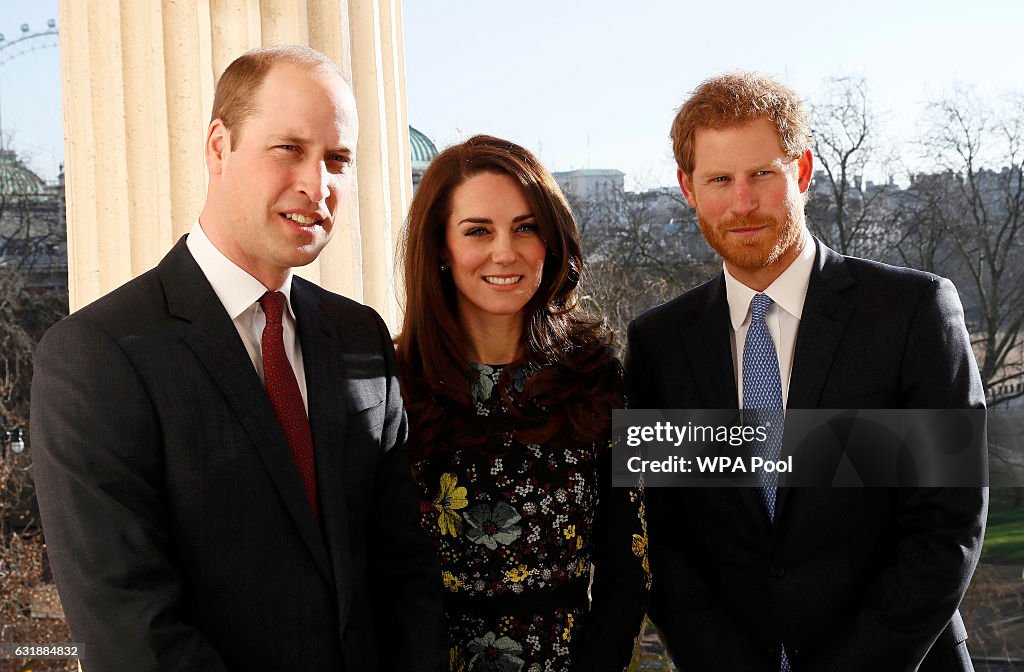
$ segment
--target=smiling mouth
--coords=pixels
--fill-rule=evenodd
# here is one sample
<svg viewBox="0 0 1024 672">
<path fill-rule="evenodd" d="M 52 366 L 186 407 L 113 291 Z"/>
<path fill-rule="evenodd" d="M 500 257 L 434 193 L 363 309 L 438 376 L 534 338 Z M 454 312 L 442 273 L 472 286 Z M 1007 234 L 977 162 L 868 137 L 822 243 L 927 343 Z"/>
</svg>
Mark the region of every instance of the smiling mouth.
<svg viewBox="0 0 1024 672">
<path fill-rule="evenodd" d="M 293 221 L 303 226 L 308 226 L 316 224 L 322 224 L 323 220 L 318 218 L 305 216 L 297 213 L 282 213 L 282 217 Z"/>
<path fill-rule="evenodd" d="M 515 276 L 484 276 L 484 280 L 489 284 L 497 285 L 501 286 L 514 284 L 520 281 L 525 276 L 519 275 Z"/>
</svg>

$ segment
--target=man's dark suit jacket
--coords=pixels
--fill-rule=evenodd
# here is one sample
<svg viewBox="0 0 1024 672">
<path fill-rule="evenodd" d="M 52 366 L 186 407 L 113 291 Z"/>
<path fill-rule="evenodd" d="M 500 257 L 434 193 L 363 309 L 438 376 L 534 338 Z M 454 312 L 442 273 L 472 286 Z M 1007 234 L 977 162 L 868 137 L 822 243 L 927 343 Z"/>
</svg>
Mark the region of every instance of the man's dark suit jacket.
<svg viewBox="0 0 1024 672">
<path fill-rule="evenodd" d="M 980 555 L 988 492 L 982 488 L 924 489 L 780 489 L 774 527 L 761 507 L 756 489 L 652 488 L 647 491 L 650 563 L 653 579 L 650 614 L 678 665 L 688 672 L 710 670 L 779 671 L 779 644 L 783 642 L 794 671 L 970 670 L 964 625 L 957 609 Z M 788 408 L 983 408 L 983 392 L 955 287 L 934 275 L 838 255 L 817 241 L 817 252 L 798 332 L 788 400 Z M 637 408 L 738 408 L 737 392 L 730 342 L 732 335 L 724 278 L 720 276 L 640 316 L 630 326 L 627 365 L 632 405 Z"/>
<path fill-rule="evenodd" d="M 418 525 L 418 508 L 407 462 L 400 449 L 407 430 L 388 330 L 373 310 L 294 277 L 291 298 L 304 360 L 322 523 L 317 526 L 285 437 L 237 330 L 182 239 L 157 267 L 55 325 L 42 340 L 36 353 L 31 425 L 34 472 L 50 560 L 74 639 L 82 643 L 84 672 L 271 670 L 351 671 L 440 670 L 448 659 L 440 597 L 440 572 L 432 547 Z"/>
</svg>

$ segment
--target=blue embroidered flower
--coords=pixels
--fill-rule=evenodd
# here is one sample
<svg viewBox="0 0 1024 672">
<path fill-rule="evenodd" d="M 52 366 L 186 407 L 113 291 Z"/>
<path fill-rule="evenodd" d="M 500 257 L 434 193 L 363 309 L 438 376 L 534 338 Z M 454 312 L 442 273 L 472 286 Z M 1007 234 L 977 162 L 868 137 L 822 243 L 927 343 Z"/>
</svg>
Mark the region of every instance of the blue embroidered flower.
<svg viewBox="0 0 1024 672">
<path fill-rule="evenodd" d="M 492 551 L 496 549 L 498 544 L 509 545 L 520 536 L 522 529 L 514 523 L 521 521 L 521 516 L 515 509 L 505 502 L 498 502 L 493 508 L 487 503 L 482 503 L 463 513 L 463 517 L 470 526 L 465 532 L 466 537 L 475 544 L 482 544 Z"/>
<path fill-rule="evenodd" d="M 528 364 L 518 368 L 513 378 L 513 386 L 516 391 L 522 393 L 525 385 L 525 384 L 529 377 L 533 374 L 534 370 L 531 365 Z"/>
<path fill-rule="evenodd" d="M 523 650 L 521 645 L 507 636 L 498 637 L 492 630 L 480 637 L 474 638 L 466 645 L 466 653 L 471 656 L 466 669 L 471 672 L 520 672 L 525 662 L 517 656 L 522 654 Z"/>
<path fill-rule="evenodd" d="M 479 403 L 485 401 L 490 398 L 500 371 L 491 366 L 474 362 L 470 362 L 471 369 L 476 373 L 476 377 L 470 381 L 471 393 L 474 403 Z"/>
</svg>

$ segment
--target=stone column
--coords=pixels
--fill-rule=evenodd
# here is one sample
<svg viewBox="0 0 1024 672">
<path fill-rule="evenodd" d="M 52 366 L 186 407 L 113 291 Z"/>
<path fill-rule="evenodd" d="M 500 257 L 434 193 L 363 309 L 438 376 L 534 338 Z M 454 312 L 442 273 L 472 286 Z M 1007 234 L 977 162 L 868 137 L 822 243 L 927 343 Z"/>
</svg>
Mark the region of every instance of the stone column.
<svg viewBox="0 0 1024 672">
<path fill-rule="evenodd" d="M 398 325 L 394 252 L 411 191 L 408 135 L 406 119 L 400 0 L 117 0 L 60 0 L 70 299 L 73 311 L 154 266 L 179 237 L 187 232 L 202 206 L 206 184 L 203 145 L 217 77 L 231 60 L 250 48 L 281 43 L 307 44 L 327 54 L 353 83 L 360 121 L 355 189 L 349 210 L 336 224 L 334 239 L 318 260 L 297 274 L 376 308 L 394 330 Z"/>
</svg>

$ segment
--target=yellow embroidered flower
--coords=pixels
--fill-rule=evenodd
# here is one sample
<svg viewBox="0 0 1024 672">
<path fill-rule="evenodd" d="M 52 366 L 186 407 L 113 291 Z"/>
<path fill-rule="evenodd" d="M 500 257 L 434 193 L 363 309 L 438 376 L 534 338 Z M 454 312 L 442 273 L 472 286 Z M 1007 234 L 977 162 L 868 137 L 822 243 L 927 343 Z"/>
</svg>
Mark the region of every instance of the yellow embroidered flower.
<svg viewBox="0 0 1024 672">
<path fill-rule="evenodd" d="M 581 558 L 577 560 L 577 561 L 573 569 L 573 573 L 575 577 L 579 577 L 589 570 L 589 563 L 586 562 Z"/>
<path fill-rule="evenodd" d="M 569 525 L 562 531 L 564 536 L 567 540 L 571 539 L 576 536 L 576 525 Z"/>
<path fill-rule="evenodd" d="M 646 532 L 642 535 L 636 534 L 632 535 L 632 551 L 635 556 L 642 559 L 642 567 L 646 576 L 650 574 L 648 554 L 647 552 L 648 542 Z"/>
<path fill-rule="evenodd" d="M 465 669 L 465 660 L 461 648 L 457 646 L 450 647 L 450 660 L 449 669 L 453 672 L 463 672 Z"/>
<path fill-rule="evenodd" d="M 531 574 L 531 571 L 527 569 L 525 565 L 518 565 L 520 566 L 508 570 L 505 575 L 507 579 L 515 583 L 521 582 Z"/>
<path fill-rule="evenodd" d="M 567 623 L 562 633 L 562 639 L 567 642 L 571 642 L 571 630 L 574 623 L 574 617 L 570 612 L 566 617 Z"/>
<path fill-rule="evenodd" d="M 444 473 L 440 479 L 440 486 L 438 494 L 432 503 L 439 513 L 438 524 L 441 530 L 442 535 L 449 534 L 454 537 L 458 537 L 462 531 L 462 519 L 456 511 L 468 506 L 467 489 L 461 486 L 457 486 L 457 476 L 451 473 Z"/>
<path fill-rule="evenodd" d="M 461 580 L 449 571 L 445 570 L 442 575 L 443 585 L 445 589 L 454 592 L 461 588 L 463 584 L 462 584 Z"/>
<path fill-rule="evenodd" d="M 648 549 L 648 535 L 645 506 L 645 502 L 641 501 L 639 506 L 638 515 L 641 525 L 641 534 L 637 535 L 634 533 L 632 547 L 634 555 L 642 560 L 642 566 L 645 576 L 647 589 L 650 589 L 652 581 L 649 564 Z"/>
</svg>

